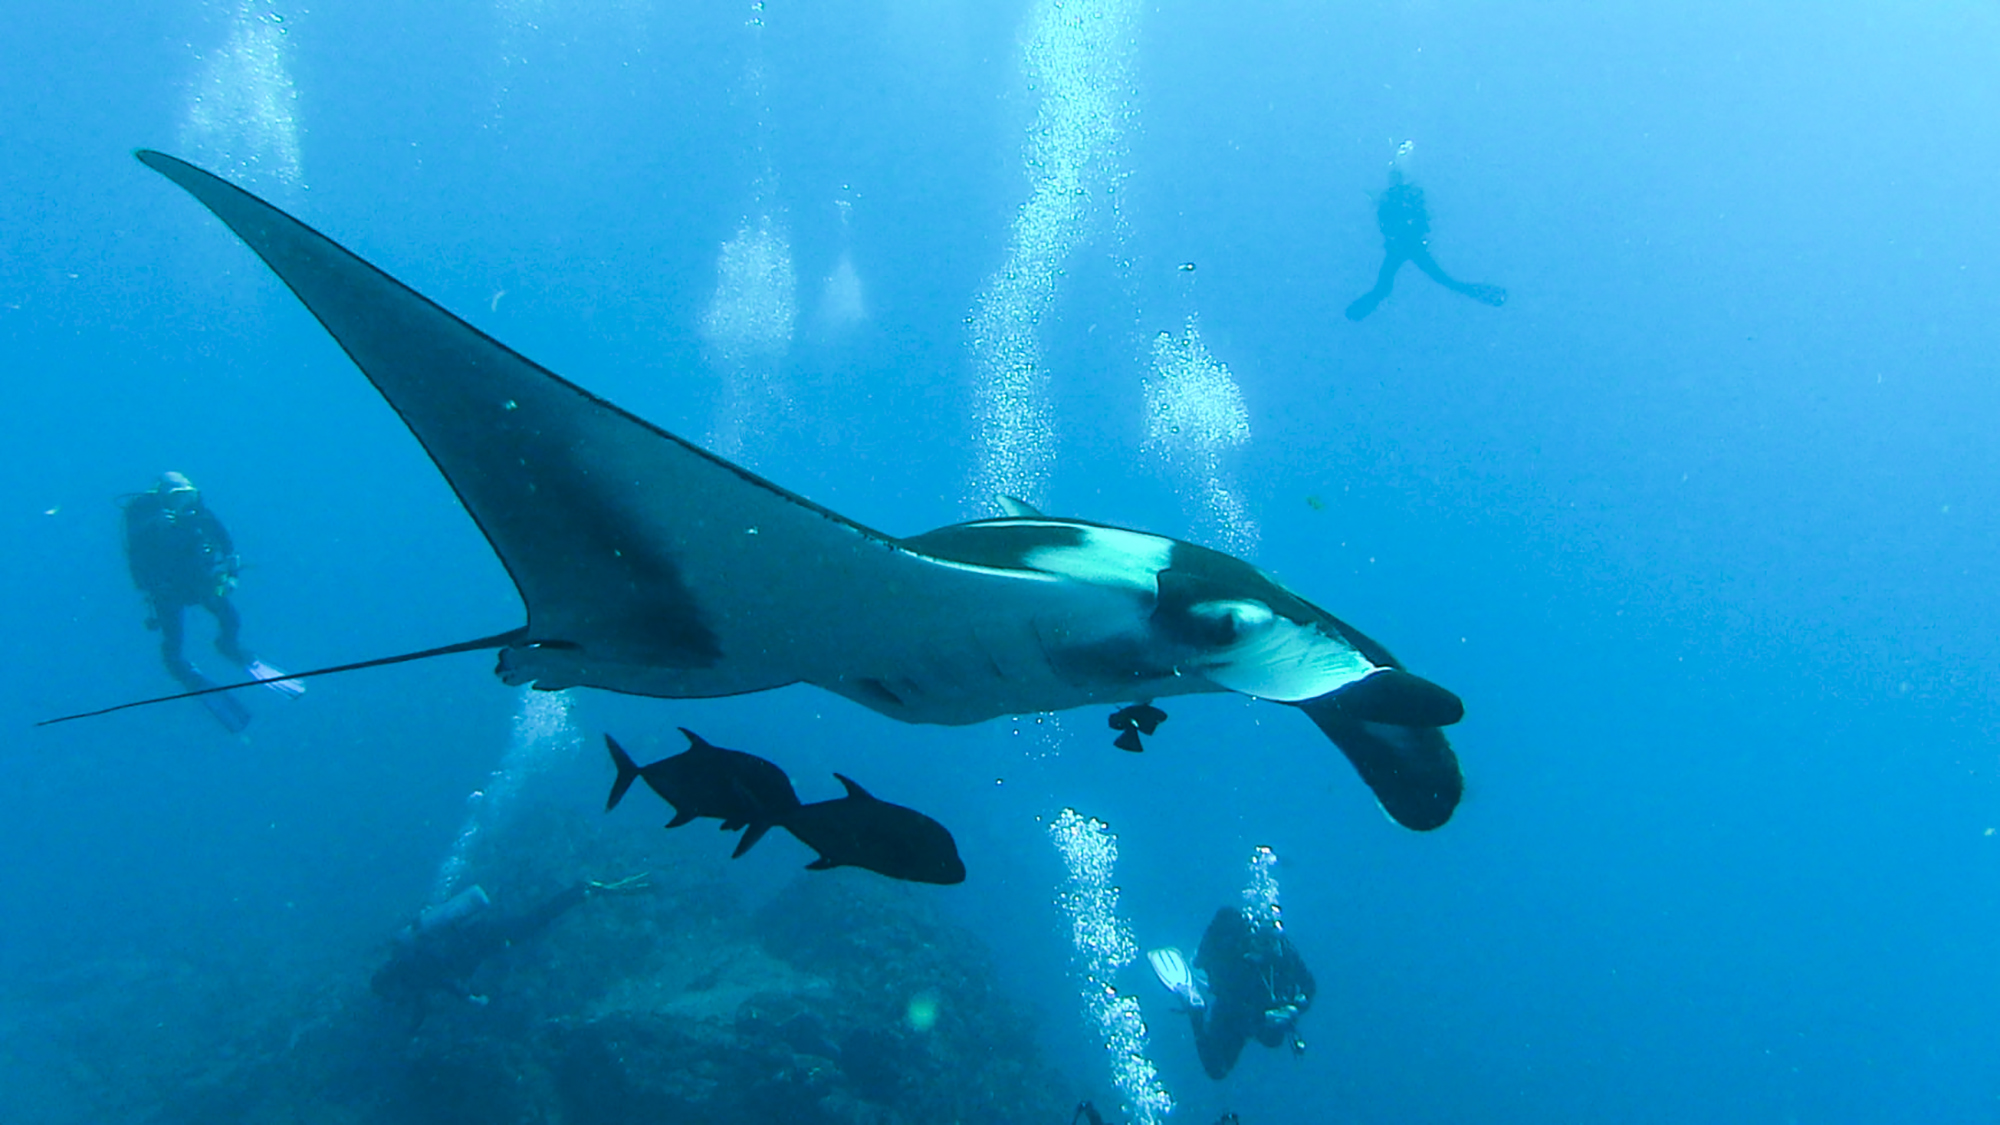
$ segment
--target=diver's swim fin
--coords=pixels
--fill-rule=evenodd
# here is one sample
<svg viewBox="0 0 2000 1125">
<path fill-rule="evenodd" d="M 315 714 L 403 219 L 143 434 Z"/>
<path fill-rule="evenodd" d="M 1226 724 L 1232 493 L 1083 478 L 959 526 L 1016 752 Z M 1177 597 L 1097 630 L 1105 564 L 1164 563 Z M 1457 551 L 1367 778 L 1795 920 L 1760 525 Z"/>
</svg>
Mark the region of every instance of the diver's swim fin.
<svg viewBox="0 0 2000 1125">
<path fill-rule="evenodd" d="M 1116 737 L 1113 744 L 1116 748 L 1133 753 L 1142 753 L 1144 748 L 1140 736 L 1136 730 L 1127 729 Z"/>
<path fill-rule="evenodd" d="M 1203 1007 L 1203 1000 L 1195 984 L 1192 972 L 1180 950 L 1172 946 L 1148 951 L 1147 958 L 1156 976 L 1167 990 L 1194 1008 Z"/>
<path fill-rule="evenodd" d="M 1348 305 L 1344 312 L 1345 318 L 1356 323 L 1363 320 L 1379 306 L 1386 295 L 1375 291 L 1370 291 Z"/>
<path fill-rule="evenodd" d="M 244 733 L 251 721 L 251 713 L 236 696 L 225 693 L 215 693 L 196 697 L 206 710 L 232 735 Z M 202 683 L 206 687 L 216 686 L 204 678 Z"/>
<path fill-rule="evenodd" d="M 276 693 L 289 698 L 297 698 L 306 692 L 305 684 L 299 680 L 288 676 L 285 672 L 260 659 L 252 661 L 246 665 L 244 671 L 250 678 Z"/>
<path fill-rule="evenodd" d="M 1478 283 L 1462 283 L 1458 289 L 1460 293 L 1475 300 L 1493 307 L 1503 307 L 1508 299 L 1507 290 L 1500 286 Z"/>
</svg>

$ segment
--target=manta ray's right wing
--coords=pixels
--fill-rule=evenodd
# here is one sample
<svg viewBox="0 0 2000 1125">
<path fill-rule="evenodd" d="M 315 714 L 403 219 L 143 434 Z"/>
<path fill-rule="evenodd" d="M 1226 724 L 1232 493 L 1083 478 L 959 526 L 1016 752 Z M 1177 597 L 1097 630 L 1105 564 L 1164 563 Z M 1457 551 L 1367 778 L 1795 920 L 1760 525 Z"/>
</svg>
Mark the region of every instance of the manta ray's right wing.
<svg viewBox="0 0 2000 1125">
<path fill-rule="evenodd" d="M 451 485 L 510 573 L 528 611 L 526 642 L 505 657 L 510 680 L 557 688 L 579 683 L 650 695 L 686 697 L 752 692 L 804 679 L 838 679 L 861 634 L 876 649 L 917 642 L 955 602 L 992 600 L 1006 576 L 939 566 L 869 530 L 659 429 L 534 364 L 284 212 L 184 161 L 143 150 L 138 158 L 191 193 L 254 250 L 322 323 L 402 418 Z M 869 603 L 877 591 L 909 591 L 902 613 Z"/>
</svg>

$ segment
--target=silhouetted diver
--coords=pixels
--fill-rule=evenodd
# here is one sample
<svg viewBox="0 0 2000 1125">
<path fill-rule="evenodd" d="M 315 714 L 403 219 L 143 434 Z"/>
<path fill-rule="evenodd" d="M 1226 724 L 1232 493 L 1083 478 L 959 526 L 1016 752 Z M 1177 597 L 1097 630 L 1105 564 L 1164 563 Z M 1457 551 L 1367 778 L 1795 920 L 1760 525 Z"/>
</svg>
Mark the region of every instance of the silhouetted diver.
<svg viewBox="0 0 2000 1125">
<path fill-rule="evenodd" d="M 1359 321 L 1369 315 L 1391 292 L 1397 272 L 1405 262 L 1414 263 L 1423 273 L 1448 289 L 1497 308 L 1505 303 L 1508 292 L 1499 286 L 1462 282 L 1450 276 L 1438 265 L 1428 249 L 1430 220 L 1422 188 L 1406 180 L 1401 164 L 1410 147 L 1406 141 L 1391 169 L 1389 186 L 1376 202 L 1377 222 L 1384 240 L 1384 257 L 1374 288 L 1350 304 L 1344 312 L 1349 321 Z"/>
</svg>

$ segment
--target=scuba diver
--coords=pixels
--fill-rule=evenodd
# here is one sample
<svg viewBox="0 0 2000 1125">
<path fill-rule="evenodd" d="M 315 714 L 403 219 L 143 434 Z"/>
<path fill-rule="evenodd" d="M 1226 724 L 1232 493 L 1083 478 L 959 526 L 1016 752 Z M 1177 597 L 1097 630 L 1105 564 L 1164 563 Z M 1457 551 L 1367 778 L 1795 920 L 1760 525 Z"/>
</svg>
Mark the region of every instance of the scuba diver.
<svg viewBox="0 0 2000 1125">
<path fill-rule="evenodd" d="M 1368 316 L 1390 295 L 1396 275 L 1405 262 L 1412 263 L 1439 284 L 1452 291 L 1497 308 L 1505 304 L 1508 292 L 1499 286 L 1462 282 L 1450 276 L 1439 266 L 1429 251 L 1430 218 L 1422 189 L 1408 181 L 1405 170 L 1415 143 L 1407 140 L 1400 145 L 1391 166 L 1389 186 L 1376 201 L 1377 222 L 1384 241 L 1384 257 L 1374 288 L 1346 306 L 1346 319 L 1357 322 Z"/>
<path fill-rule="evenodd" d="M 389 960 L 374 973 L 370 988 L 387 1002 L 411 1009 L 413 1035 L 428 1017 L 430 996 L 437 992 L 483 1007 L 490 998 L 473 992 L 469 980 L 489 957 L 535 937 L 565 913 L 597 894 L 630 894 L 651 891 L 648 872 L 608 883 L 587 880 L 568 887 L 522 913 L 501 916 L 492 910 L 492 901 L 483 888 L 475 884 L 442 903 L 428 906 L 394 935 Z"/>
<path fill-rule="evenodd" d="M 1229 1075 L 1247 1041 L 1253 1037 L 1269 1048 L 1289 1042 L 1295 1055 L 1304 1054 L 1305 1044 L 1296 1023 L 1311 1006 L 1317 987 L 1303 960 L 1274 917 L 1260 917 L 1250 909 L 1219 908 L 1205 932 L 1191 969 L 1177 947 L 1149 951 L 1148 959 L 1160 982 L 1184 1002 L 1193 1027 L 1197 1051 L 1206 1074 L 1217 1081 Z"/>
<path fill-rule="evenodd" d="M 242 565 L 226 528 L 204 504 L 199 490 L 180 472 L 166 472 L 151 490 L 132 496 L 123 504 L 125 553 L 133 583 L 149 599 L 148 629 L 160 631 L 162 659 L 171 676 L 189 691 L 217 687 L 184 656 L 185 610 L 193 605 L 206 609 L 217 621 L 216 651 L 277 693 L 293 698 L 304 693 L 304 685 L 251 654 L 240 643 L 241 618 L 228 596 L 237 584 Z M 240 733 L 249 722 L 249 712 L 230 694 L 203 696 L 201 701 L 231 733 Z"/>
</svg>

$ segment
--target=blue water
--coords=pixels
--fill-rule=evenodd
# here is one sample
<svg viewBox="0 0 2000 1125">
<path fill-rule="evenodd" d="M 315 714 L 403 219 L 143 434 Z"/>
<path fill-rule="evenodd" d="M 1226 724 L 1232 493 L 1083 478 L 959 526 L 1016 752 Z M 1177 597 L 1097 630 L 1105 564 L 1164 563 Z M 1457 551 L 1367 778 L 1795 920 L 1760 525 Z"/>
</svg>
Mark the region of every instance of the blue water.
<svg viewBox="0 0 2000 1125">
<path fill-rule="evenodd" d="M 119 553 L 115 500 L 174 467 L 198 481 L 250 564 L 237 597 L 252 645 L 287 668 L 328 664 L 479 636 L 520 622 L 509 581 L 415 442 L 293 298 L 210 216 L 128 155 L 155 146 L 237 178 L 550 369 L 866 524 L 903 535 L 975 515 L 986 490 L 1015 486 L 1051 511 L 1235 547 L 1465 699 L 1466 801 L 1451 825 L 1422 837 L 1389 825 L 1347 766 L 1301 715 L 1231 696 L 1179 700 L 1142 757 L 1116 753 L 1097 711 L 947 730 L 907 727 L 810 689 L 693 704 L 577 693 L 574 722 L 670 752 L 674 725 L 783 758 L 808 799 L 833 796 L 836 767 L 951 824 L 972 879 L 937 894 L 980 932 L 1079 1087 L 1109 1088 L 1080 993 L 1046 821 L 1070 806 L 1116 831 L 1121 911 L 1140 945 L 1193 944 L 1210 913 L 1239 895 L 1255 845 L 1277 849 L 1287 927 L 1321 982 L 1303 1060 L 1254 1048 L 1223 1084 L 1202 1077 L 1181 1025 L 1156 1010 L 1149 1050 L 1182 1120 L 1413 1122 L 1991 1122 L 2000 1112 L 2000 784 L 1996 784 L 2000 377 L 2000 19 L 1986 5 L 1301 3 L 1177 5 L 880 0 L 774 4 L 546 3 L 172 3 L 0 7 L 0 341 L 6 360 L 0 723 L 0 981 L 144 956 L 303 965 L 372 947 L 432 894 L 479 790 L 507 756 L 521 699 L 473 655 L 319 681 L 296 704 L 257 692 L 249 739 L 232 742 L 191 703 L 37 731 L 33 720 L 168 690 Z M 1512 292 L 1496 312 L 1405 271 L 1391 300 L 1358 325 L 1340 311 L 1372 282 L 1381 251 L 1370 198 L 1409 139 L 1445 268 Z M 1155 336 L 1193 325 L 1213 364 L 1208 436 L 1148 431 Z M 596 817 L 604 780 L 594 755 L 542 784 Z M 1028 343 L 1037 380 L 1009 390 L 981 317 Z M 787 841 L 739 861 L 750 885 L 774 885 L 807 857 Z M 41 1048 L 9 1043 L 0 1064 L 46 1078 Z M 102 1032 L 139 1053 L 165 1025 Z M 1118 978 L 1144 1004 L 1158 1001 L 1141 963 Z"/>
</svg>

